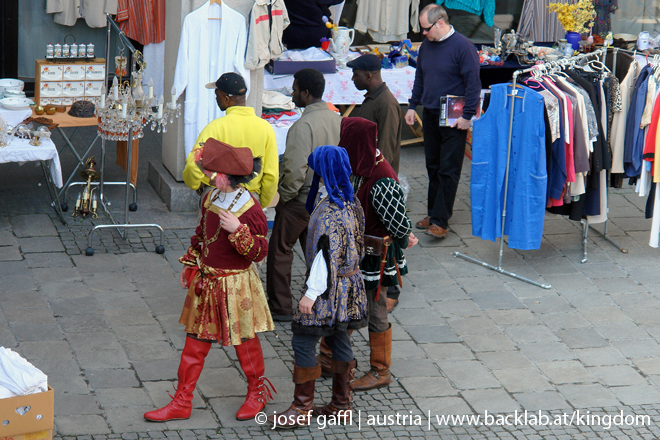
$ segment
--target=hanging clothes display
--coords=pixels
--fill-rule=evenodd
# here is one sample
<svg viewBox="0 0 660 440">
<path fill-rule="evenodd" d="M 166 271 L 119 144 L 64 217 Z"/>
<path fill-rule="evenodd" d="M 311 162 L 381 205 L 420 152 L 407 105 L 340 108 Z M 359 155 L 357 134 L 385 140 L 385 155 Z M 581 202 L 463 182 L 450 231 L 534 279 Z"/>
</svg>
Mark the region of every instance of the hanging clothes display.
<svg viewBox="0 0 660 440">
<path fill-rule="evenodd" d="M 244 68 L 247 39 L 247 27 L 243 16 L 223 2 L 221 6 L 207 1 L 199 8 L 188 14 L 184 19 L 174 77 L 175 95 L 177 99 L 186 90 L 184 105 L 184 119 L 185 157 L 192 151 L 197 136 L 209 122 L 224 115 L 216 103 L 214 90 L 205 88 L 205 84 L 216 81 L 224 72 L 235 72 L 241 74 L 249 84 L 249 72 Z"/>
<path fill-rule="evenodd" d="M 532 41 L 547 42 L 554 42 L 565 36 L 566 32 L 558 21 L 554 12 L 549 12 L 547 6 L 551 3 L 555 3 L 557 0 L 525 0 L 522 9 L 520 16 L 520 20 L 517 32 L 520 36 Z M 579 0 L 569 0 L 564 3 L 575 3 Z"/>
<path fill-rule="evenodd" d="M 377 42 L 386 43 L 392 41 L 399 41 L 406 38 L 410 28 L 415 32 L 419 32 L 419 0 L 358 0 L 357 7 L 357 13 L 354 28 L 360 32 L 367 33 Z"/>
<path fill-rule="evenodd" d="M 542 236 L 546 202 L 547 182 L 544 115 L 545 111 L 543 95 L 529 88 L 517 85 L 515 98 L 511 96 L 511 84 L 496 84 L 491 87 L 491 98 L 487 112 L 474 122 L 472 153 L 471 194 L 472 221 L 473 235 L 495 241 L 501 234 L 504 185 L 508 185 L 504 234 L 509 236 L 508 247 L 528 250 L 540 248 Z M 511 143 L 511 150 L 508 183 L 505 179 L 509 139 Z M 511 106 L 513 106 L 513 122 L 510 127 Z"/>
<path fill-rule="evenodd" d="M 53 19 L 56 24 L 67 26 L 74 26 L 79 18 L 84 18 L 87 25 L 91 28 L 99 28 L 106 27 L 107 23 L 106 18 L 106 13 L 113 15 L 117 14 L 118 0 L 105 0 L 101 1 L 95 0 L 47 0 L 46 5 L 46 12 L 53 15 Z"/>
<path fill-rule="evenodd" d="M 268 63 L 271 58 L 276 58 L 280 56 L 284 49 L 282 41 L 282 36 L 284 29 L 288 26 L 290 22 L 284 0 L 256 0 L 249 17 L 248 22 L 248 39 L 245 64 L 246 68 L 252 70 L 262 67 Z"/>
<path fill-rule="evenodd" d="M 145 46 L 152 43 L 161 43 L 165 38 L 165 0 L 118 0 L 117 15 L 115 19 L 119 24 L 120 29 L 130 38 Z"/>
<path fill-rule="evenodd" d="M 463 10 L 479 16 L 483 14 L 484 20 L 487 26 L 492 27 L 494 26 L 495 5 L 495 0 L 436 0 L 437 5 L 445 5 L 446 8 Z"/>
<path fill-rule="evenodd" d="M 612 30 L 611 23 L 611 14 L 614 14 L 618 8 L 618 0 L 594 0 L 594 6 L 596 13 L 596 18 L 592 30 L 593 34 L 605 36 L 609 32 Z"/>
</svg>

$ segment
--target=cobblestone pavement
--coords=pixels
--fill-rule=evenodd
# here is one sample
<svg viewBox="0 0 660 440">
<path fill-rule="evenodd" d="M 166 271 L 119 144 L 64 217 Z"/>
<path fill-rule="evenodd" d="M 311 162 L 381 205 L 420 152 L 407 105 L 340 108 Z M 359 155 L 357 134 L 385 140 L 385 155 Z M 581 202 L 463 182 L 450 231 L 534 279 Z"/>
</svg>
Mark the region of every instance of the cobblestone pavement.
<svg viewBox="0 0 660 440">
<path fill-rule="evenodd" d="M 389 387 L 355 395 L 356 418 L 350 426 L 313 426 L 289 432 L 275 431 L 251 421 L 238 423 L 233 414 L 243 400 L 246 386 L 232 348 L 213 347 L 198 385 L 191 419 L 157 424 L 144 421 L 141 414 L 168 402 L 185 337 L 178 320 L 184 294 L 177 281 L 178 258 L 187 246 L 196 220 L 196 213 L 169 213 L 141 175 L 139 210 L 131 215 L 131 222 L 160 223 L 165 229 L 165 255 L 152 252 L 160 237 L 147 230 L 129 231 L 126 241 L 113 230 L 104 230 L 94 236 L 95 257 L 84 257 L 90 222 L 72 219 L 63 227 L 48 206 L 45 190 L 34 185 L 40 178 L 38 169 L 9 167 L 0 177 L 0 345 L 13 348 L 46 372 L 55 391 L 56 440 L 251 438 L 321 439 L 388 438 L 498 439 L 660 438 L 660 317 L 660 285 L 658 251 L 647 246 L 651 221 L 643 219 L 644 200 L 629 189 L 611 191 L 609 236 L 630 251 L 625 255 L 593 233 L 588 237 L 589 261 L 582 265 L 582 226 L 555 215 L 546 215 L 543 244 L 540 250 L 520 252 L 504 248 L 503 268 L 553 286 L 546 291 L 451 256 L 458 251 L 497 265 L 498 245 L 471 236 L 469 201 L 469 165 L 466 161 L 448 238 L 439 242 L 419 233 L 420 244 L 406 253 L 410 267 L 398 308 L 390 315 L 393 327 L 393 381 Z M 262 336 L 267 375 L 278 391 L 267 412 L 284 410 L 292 399 L 290 329 L 278 322 L 276 331 Z M 402 169 L 410 184 L 409 208 L 413 222 L 424 215 L 426 184 L 423 149 L 416 147 L 403 150 Z M 368 335 L 365 329 L 354 334 L 355 350 L 361 372 L 368 370 Z M 305 269 L 298 247 L 293 270 L 294 291 L 300 291 Z M 480 415 L 482 424 L 450 422 L 435 419 L 444 415 Z M 317 387 L 317 401 L 329 400 L 331 379 L 321 379 Z M 70 160 L 63 156 L 65 170 L 71 169 Z M 648 420 L 632 420 L 632 416 L 648 416 Z M 122 213 L 118 202 L 111 208 Z"/>
</svg>

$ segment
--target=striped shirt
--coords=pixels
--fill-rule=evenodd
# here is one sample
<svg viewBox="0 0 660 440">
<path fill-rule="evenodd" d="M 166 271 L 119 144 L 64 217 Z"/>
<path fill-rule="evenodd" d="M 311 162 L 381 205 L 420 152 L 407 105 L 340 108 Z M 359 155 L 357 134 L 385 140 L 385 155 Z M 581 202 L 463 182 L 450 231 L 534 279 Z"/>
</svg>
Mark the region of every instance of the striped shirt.
<svg viewBox="0 0 660 440">
<path fill-rule="evenodd" d="M 548 5 L 558 0 L 525 0 L 520 17 L 519 27 L 517 31 L 519 35 L 531 41 L 546 42 L 552 42 L 565 37 L 566 32 L 557 19 L 557 14 L 554 12 L 549 12 L 547 8 Z M 575 4 L 578 0 L 568 0 L 560 2 Z"/>
<path fill-rule="evenodd" d="M 144 45 L 162 42 L 165 38 L 165 0 L 118 0 L 118 6 L 116 20 L 119 24 L 120 29 L 130 38 Z"/>
</svg>

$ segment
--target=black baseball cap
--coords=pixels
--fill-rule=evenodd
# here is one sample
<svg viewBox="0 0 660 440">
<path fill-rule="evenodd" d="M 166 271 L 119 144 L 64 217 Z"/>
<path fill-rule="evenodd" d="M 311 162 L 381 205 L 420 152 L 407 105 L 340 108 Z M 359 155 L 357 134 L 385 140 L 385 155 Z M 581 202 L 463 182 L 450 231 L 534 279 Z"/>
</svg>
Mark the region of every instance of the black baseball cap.
<svg viewBox="0 0 660 440">
<path fill-rule="evenodd" d="M 373 54 L 365 54 L 347 63 L 346 66 L 350 68 L 355 69 L 367 71 L 374 71 L 381 70 L 382 66 L 381 61 L 379 57 Z"/>
<path fill-rule="evenodd" d="M 229 95 L 246 95 L 247 89 L 243 76 L 233 72 L 228 72 L 221 75 L 216 82 L 209 83 L 204 86 L 208 89 L 218 89 Z"/>
</svg>

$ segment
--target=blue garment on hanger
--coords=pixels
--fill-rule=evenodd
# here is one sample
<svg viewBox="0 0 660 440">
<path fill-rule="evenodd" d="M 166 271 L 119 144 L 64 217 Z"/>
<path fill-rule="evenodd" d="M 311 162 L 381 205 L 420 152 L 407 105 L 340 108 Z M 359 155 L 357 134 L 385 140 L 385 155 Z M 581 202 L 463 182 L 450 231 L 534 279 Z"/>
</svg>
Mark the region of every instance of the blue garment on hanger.
<svg viewBox="0 0 660 440">
<path fill-rule="evenodd" d="M 544 99 L 542 95 L 526 87 L 516 88 L 519 98 L 510 98 L 512 84 L 496 84 L 491 87 L 491 100 L 486 113 L 479 119 L 474 121 L 472 153 L 471 186 L 471 202 L 473 235 L 494 241 L 501 236 L 502 215 L 509 134 L 511 103 L 515 99 L 513 123 L 511 133 L 511 145 L 505 227 L 504 233 L 508 236 L 508 247 L 527 250 L 540 248 L 543 231 L 547 189 L 544 113 Z"/>
<path fill-rule="evenodd" d="M 651 67 L 647 65 L 642 68 L 636 81 L 632 99 L 631 100 L 626 123 L 626 127 L 624 149 L 624 172 L 627 177 L 636 177 L 640 175 L 641 171 L 644 142 L 644 129 L 640 128 L 643 113 L 646 102 L 649 76 L 651 72 Z"/>
<path fill-rule="evenodd" d="M 490 27 L 494 26 L 494 22 L 493 20 L 495 13 L 495 0 L 436 0 L 436 4 L 441 5 L 444 3 L 447 8 L 463 10 L 480 16 L 483 14 L 485 23 Z"/>
</svg>

